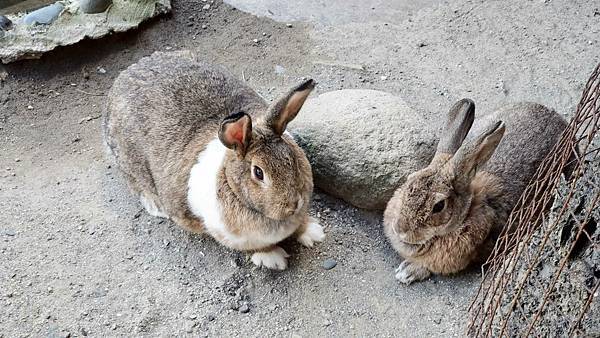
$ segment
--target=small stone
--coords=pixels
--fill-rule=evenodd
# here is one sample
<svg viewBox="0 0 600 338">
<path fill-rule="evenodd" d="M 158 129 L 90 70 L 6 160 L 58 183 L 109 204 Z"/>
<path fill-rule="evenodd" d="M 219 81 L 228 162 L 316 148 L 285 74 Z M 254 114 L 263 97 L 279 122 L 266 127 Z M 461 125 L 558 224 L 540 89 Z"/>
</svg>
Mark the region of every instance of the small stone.
<svg viewBox="0 0 600 338">
<path fill-rule="evenodd" d="M 33 108 L 33 106 L 32 105 L 28 105 L 27 108 L 28 110 L 32 110 Z"/>
<path fill-rule="evenodd" d="M 251 310 L 250 309 L 247 303 L 245 303 L 241 305 L 238 310 L 241 313 L 247 313 Z"/>
<path fill-rule="evenodd" d="M 102 67 L 98 67 L 97 69 L 97 73 L 102 74 L 106 74 L 107 71 Z"/>
<path fill-rule="evenodd" d="M 424 42 L 420 42 L 417 44 L 417 48 L 418 46 L 419 48 L 427 46 L 428 45 Z"/>
<path fill-rule="evenodd" d="M 12 21 L 5 16 L 4 15 L 0 15 L 0 30 L 8 31 L 8 30 L 12 29 L 13 25 Z"/>
<path fill-rule="evenodd" d="M 103 12 L 112 4 L 112 0 L 79 0 L 80 5 L 80 9 L 85 13 L 90 14 L 102 13 Z"/>
<path fill-rule="evenodd" d="M 294 26 L 290 23 L 288 23 L 287 22 L 286 27 L 291 28 Z"/>
<path fill-rule="evenodd" d="M 328 258 L 328 259 L 325 260 L 322 265 L 325 270 L 330 270 L 334 268 L 337 264 L 337 262 L 333 259 Z"/>
<path fill-rule="evenodd" d="M 204 24 L 200 27 L 203 29 L 207 29 L 209 27 L 205 24 Z"/>
<path fill-rule="evenodd" d="M 48 287 L 47 291 L 48 289 L 48 293 L 53 293 L 53 291 L 54 291 L 52 287 Z"/>
<path fill-rule="evenodd" d="M 260 41 L 257 39 L 253 39 L 254 44 L 255 43 L 258 43 Z"/>
<path fill-rule="evenodd" d="M 323 326 L 326 327 L 330 326 L 331 324 L 332 326 L 332 322 L 328 319 L 325 319 L 323 322 Z"/>
<path fill-rule="evenodd" d="M 442 322 L 441 318 L 437 318 L 433 320 L 434 323 L 439 325 L 440 323 L 441 325 L 441 320 Z"/>
<path fill-rule="evenodd" d="M 166 46 L 165 49 L 165 50 L 169 51 L 173 49 L 174 48 L 170 46 Z"/>
<path fill-rule="evenodd" d="M 202 9 L 205 10 L 209 10 L 211 6 L 209 5 L 211 4 L 207 4 L 203 6 Z"/>
<path fill-rule="evenodd" d="M 192 314 L 188 316 L 190 317 L 189 318 L 193 320 L 197 318 L 197 315 L 196 314 Z"/>
<path fill-rule="evenodd" d="M 262 36 L 266 36 L 267 34 L 268 33 L 264 32 L 263 31 Z"/>
<path fill-rule="evenodd" d="M 64 5 L 58 2 L 41 8 L 30 13 L 23 17 L 22 21 L 27 25 L 44 24 L 49 24 L 56 20 L 64 8 Z"/>
<path fill-rule="evenodd" d="M 212 314 L 208 314 L 210 315 L 207 315 L 206 319 L 210 322 L 214 321 L 216 319 L 214 315 Z"/>
<path fill-rule="evenodd" d="M 387 80 L 388 77 L 384 75 L 385 76 L 381 76 L 380 79 L 383 80 Z"/>
</svg>

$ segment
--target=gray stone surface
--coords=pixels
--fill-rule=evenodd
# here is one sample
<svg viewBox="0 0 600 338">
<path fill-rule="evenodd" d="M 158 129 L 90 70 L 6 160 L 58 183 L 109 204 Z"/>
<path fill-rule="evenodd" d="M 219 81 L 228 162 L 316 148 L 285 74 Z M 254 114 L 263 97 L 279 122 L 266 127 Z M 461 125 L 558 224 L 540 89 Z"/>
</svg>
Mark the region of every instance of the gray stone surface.
<svg viewBox="0 0 600 338">
<path fill-rule="evenodd" d="M 393 95 L 381 91 L 348 89 L 325 93 L 306 102 L 301 112 L 288 128 L 307 154 L 313 170 L 315 185 L 326 192 L 342 199 L 358 207 L 368 209 L 383 209 L 396 188 L 404 182 L 407 175 L 427 165 L 433 155 L 436 137 L 423 115 L 408 107 L 403 100 Z"/>
</svg>

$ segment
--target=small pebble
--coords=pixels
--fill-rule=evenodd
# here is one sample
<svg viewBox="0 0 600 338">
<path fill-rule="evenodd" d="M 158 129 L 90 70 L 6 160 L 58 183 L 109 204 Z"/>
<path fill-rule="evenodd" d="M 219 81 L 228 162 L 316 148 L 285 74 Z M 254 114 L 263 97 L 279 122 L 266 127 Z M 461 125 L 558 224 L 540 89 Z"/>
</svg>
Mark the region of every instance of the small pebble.
<svg viewBox="0 0 600 338">
<path fill-rule="evenodd" d="M 323 265 L 322 265 L 325 270 L 329 270 L 334 268 L 337 264 L 338 263 L 334 260 L 329 258 L 323 262 Z"/>
<path fill-rule="evenodd" d="M 102 67 L 98 67 L 97 69 L 97 73 L 101 74 L 105 74 L 106 72 L 106 70 Z"/>
<path fill-rule="evenodd" d="M 386 76 L 381 76 L 380 79 L 383 80 L 387 80 L 388 77 Z"/>
<path fill-rule="evenodd" d="M 203 29 L 207 29 L 208 27 L 208 26 L 204 24 L 200 27 Z"/>
<path fill-rule="evenodd" d="M 211 6 L 209 5 L 211 4 L 208 4 L 204 5 L 202 9 L 205 10 L 209 10 Z"/>
<path fill-rule="evenodd" d="M 57 1 L 56 3 L 46 6 L 34 11 L 29 13 L 22 18 L 22 22 L 27 25 L 44 24 L 49 24 L 56 20 L 63 10 L 65 6 Z"/>
<path fill-rule="evenodd" d="M 33 106 L 32 105 L 28 105 L 27 108 L 28 110 L 32 110 L 33 108 Z"/>
<path fill-rule="evenodd" d="M 2 30 L 6 31 L 12 29 L 13 26 L 12 21 L 5 16 L 4 15 L 0 15 L 0 30 Z"/>
<path fill-rule="evenodd" d="M 16 157 L 15 162 L 20 162 L 21 161 L 18 157 L 17 159 Z"/>
<path fill-rule="evenodd" d="M 240 306 L 238 311 L 241 313 L 248 313 L 250 310 L 249 306 L 247 306 L 249 305 L 245 303 Z"/>
<path fill-rule="evenodd" d="M 255 43 L 258 43 L 260 41 L 257 39 L 253 39 L 254 44 Z"/>
<path fill-rule="evenodd" d="M 80 0 L 80 8 L 84 13 L 91 14 L 101 13 L 105 11 L 112 3 L 112 0 Z"/>
<path fill-rule="evenodd" d="M 292 28 L 293 27 L 291 23 L 287 23 L 286 25 L 288 28 Z"/>
</svg>

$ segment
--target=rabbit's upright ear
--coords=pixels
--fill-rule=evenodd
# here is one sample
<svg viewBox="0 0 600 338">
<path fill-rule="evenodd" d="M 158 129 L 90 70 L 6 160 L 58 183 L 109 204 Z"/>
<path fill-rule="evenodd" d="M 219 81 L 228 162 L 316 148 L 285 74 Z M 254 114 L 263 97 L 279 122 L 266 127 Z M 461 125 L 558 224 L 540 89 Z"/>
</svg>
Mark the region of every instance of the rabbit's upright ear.
<svg viewBox="0 0 600 338">
<path fill-rule="evenodd" d="M 472 141 L 462 145 L 451 159 L 449 163 L 455 178 L 455 183 L 465 186 L 470 184 L 477 171 L 477 168 L 483 166 L 492 156 L 500 142 L 505 132 L 505 124 L 501 121 L 499 121 L 489 127 L 480 135 Z"/>
<path fill-rule="evenodd" d="M 283 135 L 288 123 L 294 119 L 300 110 L 306 99 L 310 93 L 314 88 L 316 84 L 315 80 L 309 79 L 295 86 L 287 93 L 276 101 L 268 110 L 265 120 L 266 125 L 271 128 L 276 135 Z"/>
<path fill-rule="evenodd" d="M 238 112 L 225 118 L 221 124 L 218 135 L 221 142 L 228 148 L 236 151 L 238 155 L 243 158 L 247 152 L 252 136 L 252 122 L 250 116 L 243 112 Z"/>
<path fill-rule="evenodd" d="M 475 103 L 469 99 L 462 99 L 454 104 L 449 111 L 447 116 L 446 123 L 438 144 L 435 155 L 432 161 L 432 165 L 442 164 L 455 154 L 465 139 L 474 121 L 475 107 Z"/>
</svg>

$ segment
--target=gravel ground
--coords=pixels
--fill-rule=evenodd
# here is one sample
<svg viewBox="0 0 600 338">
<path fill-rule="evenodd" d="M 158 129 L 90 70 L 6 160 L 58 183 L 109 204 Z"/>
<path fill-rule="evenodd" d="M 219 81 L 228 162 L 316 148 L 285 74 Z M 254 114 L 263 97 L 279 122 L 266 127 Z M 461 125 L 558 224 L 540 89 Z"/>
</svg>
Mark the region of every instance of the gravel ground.
<svg viewBox="0 0 600 338">
<path fill-rule="evenodd" d="M 451 102 L 465 95 L 474 99 L 483 112 L 505 103 L 527 99 L 548 105 L 567 115 L 574 110 L 586 78 L 599 59 L 600 5 L 599 1 L 415 1 L 331 2 L 333 7 L 323 9 L 316 0 L 308 1 L 300 17 L 295 6 L 276 6 L 265 12 L 268 1 L 249 1 L 246 10 L 262 16 L 257 17 L 217 1 L 204 10 L 207 1 L 173 1 L 173 14 L 144 25 L 139 31 L 81 43 L 46 54 L 43 58 L 0 67 L 0 163 L 0 291 L 0 337 L 48 336 L 52 337 L 140 335 L 215 336 L 448 336 L 464 334 L 466 308 L 480 277 L 473 271 L 449 278 L 438 277 L 406 288 L 393 279 L 393 270 L 401 262 L 383 237 L 380 214 L 363 212 L 317 192 L 311 211 L 322 222 L 329 237 L 315 249 L 307 250 L 292 242 L 283 245 L 293 254 L 288 271 L 274 272 L 255 269 L 245 255 L 223 248 L 210 239 L 185 233 L 170 223 L 148 216 L 128 193 L 123 181 L 104 155 L 99 129 L 101 108 L 114 77 L 130 64 L 154 51 L 189 48 L 228 68 L 270 100 L 305 75 L 319 81 L 318 92 L 344 88 L 382 89 L 399 95 L 420 112 L 444 113 Z M 328 258 L 338 263 L 331 270 L 322 267 Z"/>
</svg>

